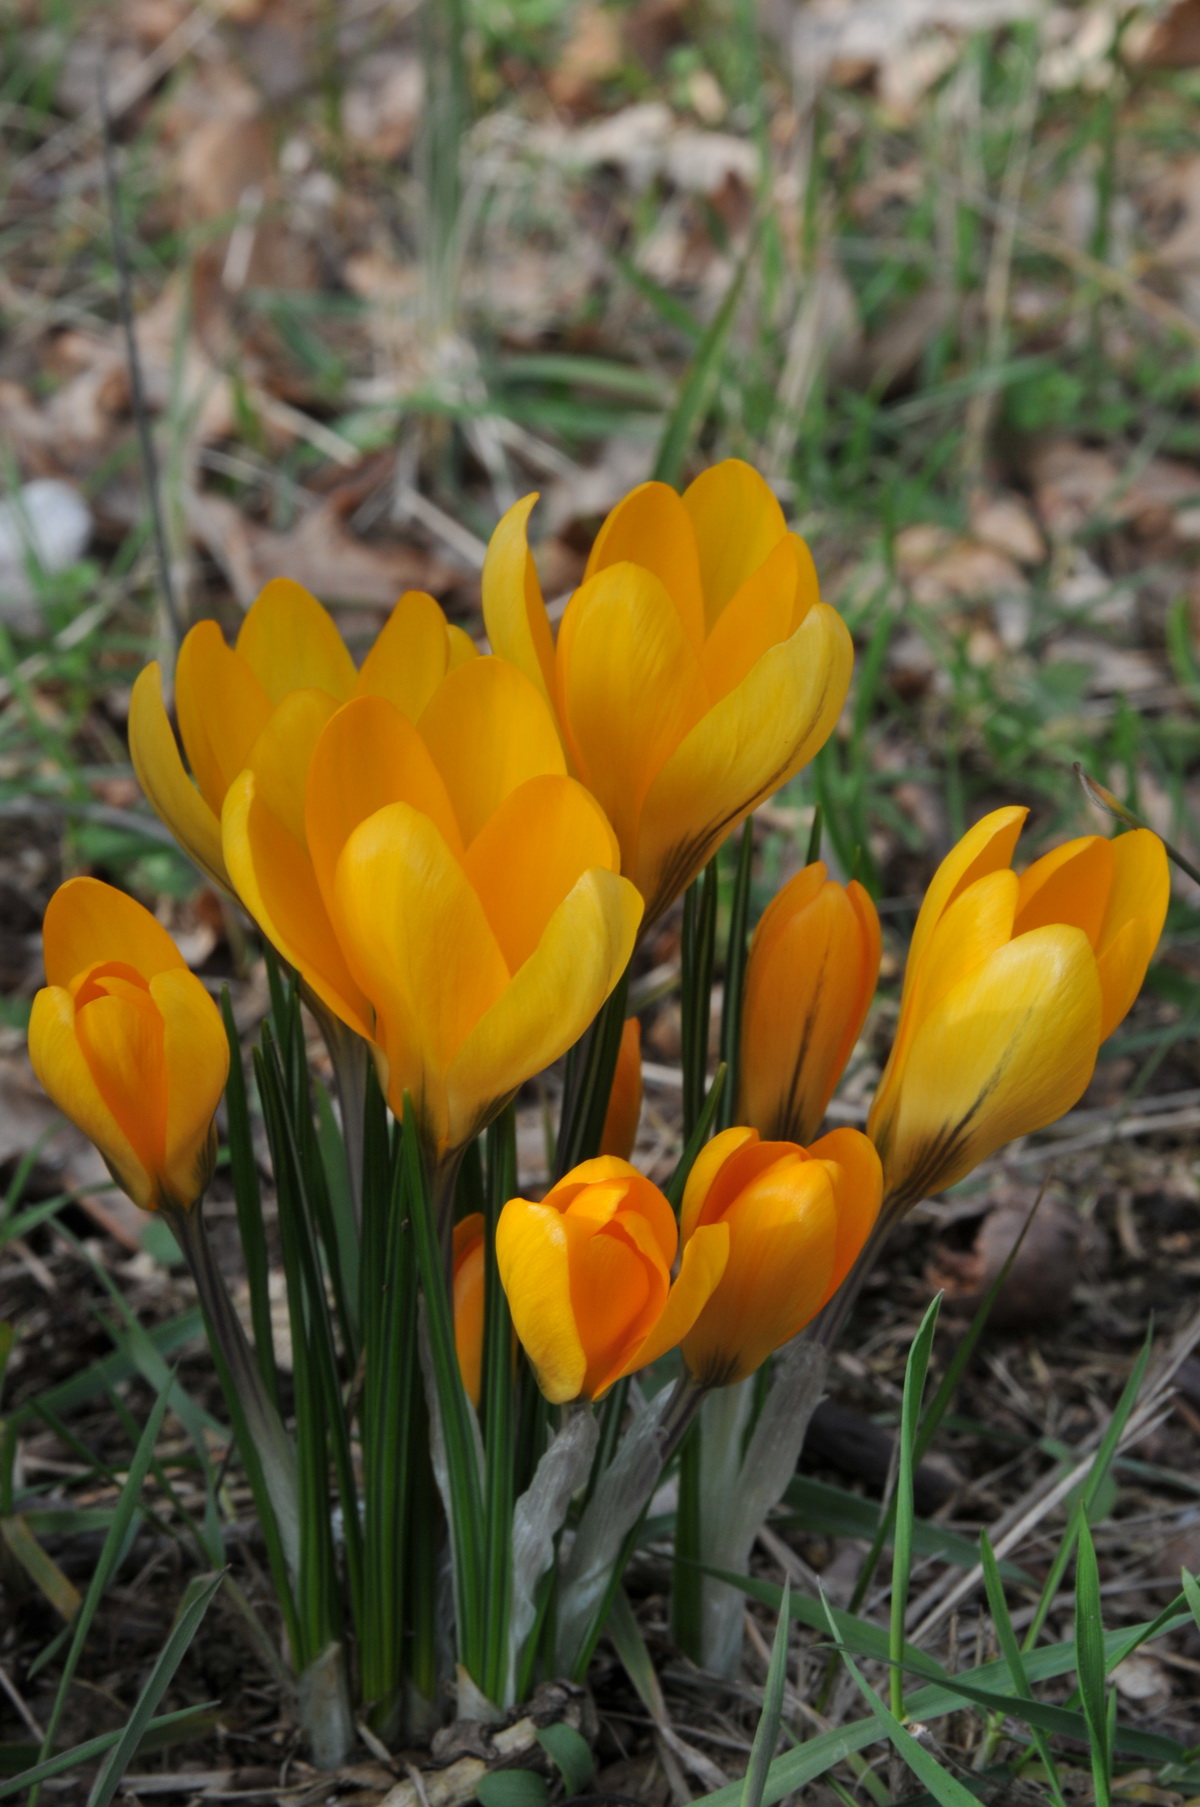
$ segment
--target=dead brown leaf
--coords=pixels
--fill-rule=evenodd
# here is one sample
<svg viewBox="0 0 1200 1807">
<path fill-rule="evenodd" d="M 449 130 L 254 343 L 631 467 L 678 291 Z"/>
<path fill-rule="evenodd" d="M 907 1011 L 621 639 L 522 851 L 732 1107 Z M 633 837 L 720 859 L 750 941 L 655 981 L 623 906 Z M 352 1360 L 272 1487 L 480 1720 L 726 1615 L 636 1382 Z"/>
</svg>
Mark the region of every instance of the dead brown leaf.
<svg viewBox="0 0 1200 1807">
<path fill-rule="evenodd" d="M 1126 53 L 1143 68 L 1186 68 L 1200 64 L 1200 0 L 1174 0 L 1165 13 L 1153 23 L 1148 33 L 1139 33 L 1133 45 L 1127 47 Z"/>
<path fill-rule="evenodd" d="M 1043 1199 L 994 1302 L 989 1322 L 994 1329 L 1005 1331 L 1046 1330 L 1059 1323 L 1069 1310 L 1082 1246 L 1080 1219 L 1068 1205 L 1052 1198 Z M 1023 1228 L 1032 1200 L 1017 1200 L 996 1206 L 984 1217 L 972 1248 L 966 1253 L 938 1246 L 928 1275 L 933 1284 L 946 1290 L 948 1302 L 961 1311 L 973 1311 L 996 1279 Z"/>
<path fill-rule="evenodd" d="M 548 80 L 549 93 L 557 105 L 571 112 L 589 108 L 597 101 L 596 87 L 619 72 L 625 55 L 619 16 L 612 8 L 589 3 L 579 7 L 574 14 L 571 32 L 557 65 Z"/>
<path fill-rule="evenodd" d="M 1037 512 L 1052 538 L 1069 540 L 1094 521 L 1102 519 L 1133 525 L 1144 538 L 1174 531 L 1175 514 L 1200 497 L 1200 471 L 1175 459 L 1155 458 L 1129 474 L 1123 471 L 1114 453 L 1065 439 L 1042 441 L 1031 453 L 1029 463 Z"/>
<path fill-rule="evenodd" d="M 1027 580 L 1013 557 L 998 548 L 934 525 L 918 524 L 902 530 L 895 539 L 896 566 L 916 602 L 932 607 L 991 598 L 1004 594 L 1024 594 L 1028 588 Z"/>
<path fill-rule="evenodd" d="M 1023 565 L 1037 565 L 1046 558 L 1046 545 L 1029 506 L 1022 498 L 1011 493 L 990 495 L 981 491 L 972 498 L 970 508 L 971 529 L 975 538 Z"/>
<path fill-rule="evenodd" d="M 336 494 L 317 503 L 289 533 L 278 533 L 245 518 L 227 498 L 198 493 L 191 496 L 187 510 L 190 529 L 224 571 L 239 602 L 248 608 L 267 581 L 276 576 L 291 577 L 328 603 L 348 603 L 390 607 L 405 589 L 419 589 L 442 595 L 462 580 L 462 572 L 418 546 L 365 544 L 348 529 L 345 517 L 355 500 Z"/>
</svg>

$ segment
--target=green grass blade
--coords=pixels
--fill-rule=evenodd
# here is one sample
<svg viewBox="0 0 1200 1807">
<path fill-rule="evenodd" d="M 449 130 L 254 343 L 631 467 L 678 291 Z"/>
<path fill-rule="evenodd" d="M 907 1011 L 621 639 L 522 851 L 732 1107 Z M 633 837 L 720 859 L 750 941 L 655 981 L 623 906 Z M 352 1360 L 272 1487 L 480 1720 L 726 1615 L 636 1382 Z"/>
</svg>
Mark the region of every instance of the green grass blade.
<svg viewBox="0 0 1200 1807">
<path fill-rule="evenodd" d="M 108 1807 L 153 1718 L 154 1711 L 191 1644 L 224 1577 L 223 1571 L 209 1576 L 193 1577 L 186 1589 L 169 1636 L 153 1665 L 131 1715 L 96 1779 L 86 1807 Z"/>
<path fill-rule="evenodd" d="M 1088 1742 L 1088 1724 L 1082 1712 L 1021 1697 L 1003 1660 L 951 1675 L 933 1659 L 910 1644 L 904 1647 L 904 1667 L 928 1683 L 907 1701 L 909 1719 L 931 1719 L 960 1709 L 964 1702 L 1013 1716 L 1050 1733 Z M 867 1659 L 888 1662 L 889 1634 L 885 1629 L 833 1608 L 840 1645 Z M 1187 1758 L 1186 1748 L 1167 1736 L 1118 1725 L 1115 1745 L 1123 1752 L 1155 1763 L 1178 1762 Z M 1075 1640 L 1023 1654 L 1027 1681 L 1041 1681 L 1069 1673 L 1076 1665 Z M 775 1584 L 717 1569 L 706 1570 L 773 1610 L 777 1610 L 783 1593 Z M 1186 1610 L 1163 1622 L 1159 1619 L 1128 1634 L 1106 1634 L 1104 1644 L 1108 1669 L 1113 1668 L 1128 1635 L 1139 1643 L 1153 1630 L 1155 1635 L 1189 1621 Z M 828 1623 L 823 1608 L 814 1601 L 792 1595 L 791 1616 L 813 1629 L 824 1632 Z"/>
<path fill-rule="evenodd" d="M 1200 1583 L 1185 1570 L 1181 1570 L 1181 1582 L 1183 1593 L 1196 1621 L 1197 1627 L 1200 1628 Z"/>
<path fill-rule="evenodd" d="M 557 1142 L 554 1174 L 557 1179 L 584 1160 L 599 1153 L 624 1024 L 630 972 L 626 970 L 596 1018 L 567 1058 L 567 1075 Z"/>
<path fill-rule="evenodd" d="M 495 1234 L 501 1211 L 517 1187 L 515 1108 L 510 1104 L 487 1131 L 487 1180 L 485 1222 L 485 1283 L 482 1397 L 485 1446 L 484 1501 L 484 1598 L 485 1671 L 480 1683 L 489 1699 L 505 1706 L 509 1683 L 509 1624 L 513 1584 L 512 1536 L 514 1501 L 514 1371 L 512 1322 L 495 1255 Z"/>
<path fill-rule="evenodd" d="M 717 864 L 715 857 L 687 890 L 684 900 L 681 955 L 683 1126 L 685 1141 L 692 1135 L 703 1107 L 707 1074 L 710 1013 L 718 897 Z"/>
<path fill-rule="evenodd" d="M 779 1731 L 787 1672 L 788 1643 L 790 1628 L 790 1581 L 785 1581 L 771 1657 L 765 1684 L 763 1704 L 744 1780 L 740 1807 L 760 1807 Z"/>
<path fill-rule="evenodd" d="M 113 1747 L 123 1735 L 122 1729 L 116 1729 L 58 1753 L 17 1774 L 0 1781 L 0 1800 L 20 1793 L 56 1776 L 90 1763 Z M 162 1732 L 209 1711 L 219 1703 L 210 1702 L 200 1706 L 191 1706 L 151 1719 L 144 1729 L 144 1736 Z"/>
<path fill-rule="evenodd" d="M 739 846 L 731 900 L 721 1021 L 721 1058 L 727 1068 L 727 1080 L 716 1121 L 719 1131 L 732 1126 L 738 1101 L 741 1030 L 745 970 L 748 950 L 747 928 L 754 845 L 753 817 L 745 821 Z"/>
<path fill-rule="evenodd" d="M 1079 1691 L 1090 1734 L 1092 1765 L 1097 1807 L 1110 1807 L 1111 1754 L 1106 1657 L 1102 1617 L 1099 1571 L 1083 1505 L 1078 1509 L 1075 1634 Z"/>
<path fill-rule="evenodd" d="M 892 1663 L 890 1679 L 892 1711 L 898 1721 L 904 1718 L 903 1677 L 904 1630 L 913 1555 L 915 1454 L 922 1396 L 941 1302 L 940 1293 L 930 1303 L 911 1348 L 907 1362 L 901 1417 L 890 1617 L 889 1655 Z"/>
<path fill-rule="evenodd" d="M 1143 1345 L 1100 1445 L 1080 1498 L 1082 1518 L 1078 1514 L 1073 1522 L 1075 1527 L 1089 1517 L 1098 1494 L 1108 1475 L 1123 1430 L 1139 1394 L 1151 1353 L 1153 1328 L 1149 1325 Z M 1072 1528 L 1060 1542 L 1023 1644 L 1027 1652 L 1033 1648 L 1056 1595 L 1074 1549 L 1075 1536 Z"/>
<path fill-rule="evenodd" d="M 664 1191 L 675 1212 L 679 1211 L 690 1172 L 701 1149 L 709 1138 L 727 1082 L 727 1070 L 723 1063 L 717 1068 L 697 1121 L 688 1139 L 679 1161 Z"/>
<path fill-rule="evenodd" d="M 45 1761 L 51 1751 L 74 1674 L 99 1604 L 117 1568 L 139 1501 L 174 1385 L 174 1375 L 170 1374 L 159 1391 L 135 1451 L 113 1514 L 113 1518 L 81 1607 L 73 1623 L 73 1633 L 46 1728 L 39 1761 Z M 37 1784 L 31 1791 L 30 1807 L 36 1802 Z"/>
<path fill-rule="evenodd" d="M 977 1807 L 977 1797 L 943 1767 L 900 1722 L 866 1680 L 853 1658 L 840 1642 L 832 1613 L 827 1612 L 827 1621 L 849 1671 L 876 1719 L 908 1766 L 942 1807 Z"/>
<path fill-rule="evenodd" d="M 415 1129 L 405 1129 L 402 1142 L 407 1213 L 413 1228 L 436 1398 L 429 1405 L 440 1413 L 450 1499 L 448 1503 L 457 1586 L 459 1660 L 481 1688 L 485 1663 L 483 1561 L 484 1557 L 483 1492 L 471 1406 L 463 1388 L 455 1344 L 451 1303 L 431 1194 Z M 418 1121 L 410 1096 L 405 1094 L 403 1120 L 407 1126 Z"/>
<path fill-rule="evenodd" d="M 250 1121 L 248 1096 L 239 1039 L 227 986 L 222 990 L 221 1011 L 230 1048 L 230 1071 L 225 1094 L 228 1131 L 228 1147 L 240 1242 L 248 1282 L 255 1357 L 269 1396 L 278 1411 L 280 1407 L 279 1380 L 274 1356 L 268 1283 L 269 1263 L 262 1211 L 261 1192 Z"/>
<path fill-rule="evenodd" d="M 1014 1685 L 1024 1700 L 1033 1700 L 1022 1654 L 1009 1611 L 1000 1570 L 987 1531 L 980 1532 L 980 1552 L 987 1597 L 1000 1648 L 1008 1666 Z M 1045 1734 L 1039 1726 L 1031 1725 L 1032 1736 L 1046 1771 L 1048 1781 L 1057 1807 L 1066 1807 L 1056 1766 Z"/>
<path fill-rule="evenodd" d="M 653 477 L 677 486 L 682 478 L 690 451 L 707 415 L 748 275 L 757 253 L 762 231 L 761 219 L 752 232 L 717 311 L 698 342 L 693 361 L 683 380 L 673 408 L 667 420 L 655 462 Z"/>
</svg>

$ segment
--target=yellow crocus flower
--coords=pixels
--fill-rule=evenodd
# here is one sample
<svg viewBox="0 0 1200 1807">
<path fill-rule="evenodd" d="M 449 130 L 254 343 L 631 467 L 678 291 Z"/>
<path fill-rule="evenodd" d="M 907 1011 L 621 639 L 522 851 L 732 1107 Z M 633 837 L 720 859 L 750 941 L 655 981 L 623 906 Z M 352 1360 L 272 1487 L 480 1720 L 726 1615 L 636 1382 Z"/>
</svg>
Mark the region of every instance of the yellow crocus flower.
<svg viewBox="0 0 1200 1807">
<path fill-rule="evenodd" d="M 820 601 L 815 569 L 805 542 L 788 532 L 780 506 L 764 480 L 745 463 L 730 459 L 703 472 L 681 496 L 662 482 L 643 484 L 615 507 L 600 530 L 581 585 L 568 603 L 555 644 L 526 538 L 534 495 L 510 508 L 491 540 L 483 575 L 484 616 L 493 649 L 518 666 L 552 704 L 573 769 L 606 809 L 620 843 L 623 871 L 643 893 L 649 924 L 678 896 L 735 826 L 806 764 L 829 736 L 845 699 L 852 665 L 851 636 L 836 611 Z"/>
<path fill-rule="evenodd" d="M 161 670 L 156 662 L 143 669 L 133 688 L 129 719 L 130 751 L 135 770 L 150 803 L 190 857 L 221 887 L 233 888 L 222 855 L 220 817 L 228 787 L 249 761 L 258 740 L 281 705 L 295 692 L 317 691 L 335 705 L 355 695 L 383 694 L 411 718 L 419 714 L 446 672 L 477 653 L 464 631 L 448 623 L 434 598 L 416 591 L 402 596 L 358 672 L 331 616 L 311 594 L 293 580 L 277 579 L 267 584 L 247 614 L 232 649 L 213 620 L 197 623 L 184 638 L 176 665 L 175 688 L 179 730 L 191 775 L 185 769 L 163 705 Z"/>
<path fill-rule="evenodd" d="M 515 1330 L 536 1372 L 542 1392 L 553 1403 L 597 1398 L 619 1379 L 656 1360 L 684 1338 L 721 1277 L 728 1247 L 728 1232 L 719 1224 L 695 1234 L 685 1251 L 677 1280 L 670 1281 L 679 1239 L 675 1217 L 664 1194 L 623 1159 L 604 1155 L 573 1168 L 538 1204 L 518 1197 L 505 1204 L 497 1226 L 496 1255 Z"/>
<path fill-rule="evenodd" d="M 296 691 L 280 706 L 224 800 L 223 855 L 238 894 L 273 943 L 332 1013 L 375 1044 L 389 1101 L 398 1113 L 409 1091 L 434 1159 L 464 1145 L 524 1081 L 566 1052 L 595 1016 L 629 961 L 642 902 L 620 872 L 612 831 L 594 799 L 567 774 L 552 720 L 533 686 L 504 661 L 487 657 L 460 665 L 441 681 L 415 723 L 384 695 L 360 696 L 338 709 L 320 691 Z"/>
<path fill-rule="evenodd" d="M 880 964 L 881 942 L 878 916 L 870 896 L 856 880 L 844 886 L 827 878 L 825 865 L 818 860 L 795 875 L 767 906 L 754 932 L 746 965 L 739 1071 L 739 1121 L 755 1126 L 765 1138 L 806 1144 L 817 1134 L 830 1100 L 860 1034 L 875 991 Z"/>
<path fill-rule="evenodd" d="M 834 1295 L 857 1258 L 878 1216 L 883 1179 L 876 1150 L 864 1135 L 852 1129 L 837 1129 L 806 1149 L 790 1141 L 762 1141 L 754 1128 L 734 1126 L 716 1137 L 699 1153 L 685 1189 L 681 1220 L 685 1262 L 692 1242 L 717 1226 L 727 1229 L 729 1256 L 721 1280 L 680 1345 L 689 1370 L 703 1388 L 725 1386 L 751 1375 L 773 1351 L 798 1334 Z"/>
<path fill-rule="evenodd" d="M 64 883 L 51 898 L 44 918 L 43 939 L 47 985 L 34 998 L 29 1028 L 29 1051 L 35 1074 L 53 1101 L 96 1145 L 117 1182 L 142 1209 L 189 1208 L 204 1194 L 217 1153 L 213 1118 L 229 1072 L 229 1046 L 219 1011 L 162 926 L 133 898 L 93 878 L 81 877 Z"/>
<path fill-rule="evenodd" d="M 1051 851 L 1018 876 L 1009 866 L 1027 810 L 1011 806 L 994 812 L 973 827 L 943 861 L 925 896 L 910 946 L 895 1041 L 866 1126 L 883 1159 L 888 1216 L 959 1181 L 998 1146 L 1052 1123 L 1078 1101 L 1091 1077 L 1100 1044 L 1128 1013 L 1161 933 L 1169 897 L 1169 875 L 1163 843 L 1150 831 L 1077 839 Z"/>
</svg>

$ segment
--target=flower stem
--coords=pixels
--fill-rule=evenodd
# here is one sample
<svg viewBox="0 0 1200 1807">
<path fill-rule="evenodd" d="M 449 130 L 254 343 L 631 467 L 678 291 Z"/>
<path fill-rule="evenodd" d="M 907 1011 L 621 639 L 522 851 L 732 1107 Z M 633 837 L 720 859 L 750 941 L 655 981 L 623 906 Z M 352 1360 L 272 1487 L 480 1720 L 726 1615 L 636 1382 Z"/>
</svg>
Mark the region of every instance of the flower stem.
<svg viewBox="0 0 1200 1807">
<path fill-rule="evenodd" d="M 300 1536 L 295 1455 L 292 1444 L 270 1396 L 217 1264 L 203 1225 L 201 1204 L 189 1208 L 166 1207 L 163 1212 L 174 1233 L 195 1282 L 209 1338 L 243 1458 L 253 1486 L 257 1470 L 271 1510 L 289 1577 L 295 1582 L 299 1569 Z"/>
</svg>

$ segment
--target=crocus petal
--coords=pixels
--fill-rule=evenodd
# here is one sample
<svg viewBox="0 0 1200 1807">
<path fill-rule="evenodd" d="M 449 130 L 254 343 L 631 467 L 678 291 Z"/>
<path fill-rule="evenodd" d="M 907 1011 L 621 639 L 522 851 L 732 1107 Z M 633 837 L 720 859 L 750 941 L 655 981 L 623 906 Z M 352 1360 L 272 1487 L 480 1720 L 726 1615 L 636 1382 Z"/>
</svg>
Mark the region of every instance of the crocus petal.
<svg viewBox="0 0 1200 1807">
<path fill-rule="evenodd" d="M 142 670 L 132 688 L 128 726 L 130 753 L 135 773 L 150 804 L 190 858 L 220 887 L 231 889 L 222 853 L 219 817 L 205 800 L 186 772 L 163 704 L 160 666 L 154 661 Z"/>
<path fill-rule="evenodd" d="M 705 716 L 708 698 L 695 649 L 668 592 L 656 576 L 637 565 L 624 563 L 605 568 L 577 590 L 564 615 L 558 642 L 558 675 L 563 721 L 569 745 L 581 777 L 599 801 L 617 833 L 627 876 L 633 876 L 643 798 L 679 743 Z"/>
<path fill-rule="evenodd" d="M 534 561 L 528 545 L 528 519 L 538 498 L 535 492 L 513 505 L 502 518 L 489 542 L 482 575 L 482 601 L 485 624 L 493 652 L 518 668 L 548 703 L 554 694 L 554 645 Z"/>
<path fill-rule="evenodd" d="M 684 1249 L 678 1277 L 672 1286 L 663 1310 L 647 1336 L 624 1362 L 618 1372 L 611 1375 L 602 1383 L 599 1393 L 620 1378 L 647 1366 L 682 1342 L 689 1333 L 718 1286 L 728 1262 L 730 1237 L 728 1227 L 724 1222 L 701 1227 L 689 1240 Z"/>
<path fill-rule="evenodd" d="M 842 886 L 827 882 L 810 898 L 806 872 L 800 874 L 795 908 L 768 921 L 761 941 L 757 932 L 747 965 L 742 1027 L 741 1114 L 768 1136 L 806 1144 L 816 1132 L 862 1028 L 874 992 L 879 966 L 878 919 L 866 893 L 856 902 Z M 788 902 L 789 885 L 774 901 Z M 874 937 L 864 923 L 874 921 Z"/>
<path fill-rule="evenodd" d="M 647 1258 L 622 1222 L 616 1221 L 596 1234 L 568 1214 L 563 1222 L 569 1238 L 572 1311 L 587 1358 L 582 1391 L 592 1398 L 644 1339 L 666 1303 L 670 1280 L 660 1261 Z"/>
<path fill-rule="evenodd" d="M 872 1142 L 860 1131 L 840 1127 L 816 1141 L 808 1149 L 809 1159 L 824 1162 L 831 1181 L 837 1216 L 837 1230 L 832 1271 L 822 1301 L 822 1305 L 835 1293 L 857 1259 L 878 1216 L 882 1198 L 883 1176 L 879 1155 Z"/>
<path fill-rule="evenodd" d="M 1113 844 L 1099 836 L 1087 836 L 1060 845 L 1032 864 L 1021 876 L 1013 933 L 1017 935 L 1054 923 L 1072 924 L 1082 928 L 1095 948 L 1098 940 L 1113 876 Z"/>
<path fill-rule="evenodd" d="M 427 746 L 413 723 L 387 697 L 369 696 L 352 700 L 331 717 L 314 749 L 308 772 L 305 808 L 305 835 L 323 897 L 330 908 L 337 862 L 350 835 L 361 822 L 392 803 L 403 802 L 431 818 L 454 855 L 461 854 L 461 840 L 453 807 Z"/>
<path fill-rule="evenodd" d="M 1101 1024 L 1101 996 L 1095 961 L 1087 936 L 1079 928 L 1057 925 L 1036 929 L 1003 947 L 948 992 L 915 1034 L 886 1138 L 881 1140 L 875 1104 L 867 1128 L 883 1158 L 886 1187 L 894 1202 L 911 1203 L 951 1185 L 1002 1144 L 1049 1124 L 1078 1102 L 1093 1072 Z"/>
<path fill-rule="evenodd" d="M 670 597 L 688 639 L 697 653 L 702 648 L 706 631 L 701 573 L 693 524 L 679 494 L 668 485 L 653 480 L 634 489 L 609 513 L 596 538 L 585 571 L 584 583 L 602 570 L 627 561 L 656 575 Z"/>
<path fill-rule="evenodd" d="M 482 1015 L 453 1060 L 448 1076 L 452 1146 L 468 1140 L 496 1103 L 505 1099 L 526 1079 L 543 1070 L 577 1040 L 611 992 L 629 960 L 642 914 L 641 898 L 628 881 L 608 871 L 594 869 L 584 874 L 552 915 L 538 945 L 491 1008 Z"/>
<path fill-rule="evenodd" d="M 476 894 L 433 822 L 406 804 L 397 802 L 377 812 L 354 830 L 340 856 L 334 882 L 334 918 L 351 969 L 376 1008 L 376 1038 L 394 1067 L 397 1037 L 407 1065 L 410 1049 L 418 1055 L 425 1080 L 424 1095 L 413 1100 L 439 1140 L 445 1128 L 441 1080 L 481 1020 L 510 991 L 508 969 Z M 393 1076 L 391 1098 L 394 1109 L 401 1103 Z M 522 1072 L 507 1090 L 528 1075 Z"/>
<path fill-rule="evenodd" d="M 1170 878 L 1166 853 L 1160 838 L 1145 829 L 1122 834 L 1109 844 L 1113 857 L 1113 879 L 1096 947 L 1103 1001 L 1101 1039 L 1105 1039 L 1126 1015 L 1139 990 L 1163 929 L 1169 900 Z"/>
<path fill-rule="evenodd" d="M 74 1005 L 69 993 L 59 986 L 49 986 L 39 991 L 33 1000 L 28 1035 L 30 1061 L 41 1085 L 58 1108 L 96 1145 L 133 1201 L 144 1209 L 155 1208 L 155 1183 L 100 1090 L 76 1034 Z"/>
<path fill-rule="evenodd" d="M 353 694 L 357 676 L 353 660 L 329 613 L 303 586 L 288 578 L 275 578 L 266 585 L 247 614 L 237 637 L 237 650 L 259 680 L 272 703 L 279 703 L 289 691 L 308 688 L 323 689 L 342 702 Z"/>
<path fill-rule="evenodd" d="M 708 1385 L 726 1385 L 749 1374 L 814 1316 L 827 1292 L 837 1239 L 837 1216 L 829 1175 L 824 1165 L 792 1150 L 747 1185 L 724 1215 L 730 1231 L 729 1257 L 721 1280 L 681 1347 L 690 1370 Z"/>
<path fill-rule="evenodd" d="M 1028 808 L 1009 806 L 993 812 L 972 827 L 956 844 L 939 866 L 926 892 L 913 934 L 905 970 L 901 1007 L 906 1003 L 930 936 L 942 914 L 954 897 L 980 877 L 1010 865 L 1016 843 L 1028 814 Z"/>
<path fill-rule="evenodd" d="M 167 1075 L 164 1059 L 164 1025 L 148 991 L 119 981 L 111 994 L 97 997 L 75 1013 L 75 1034 L 96 1086 L 116 1122 L 121 1126 L 141 1168 L 151 1175 L 160 1175 L 164 1164 L 167 1111 Z"/>
<path fill-rule="evenodd" d="M 502 658 L 480 658 L 461 665 L 447 675 L 420 718 L 418 728 L 441 775 L 454 808 L 464 846 L 468 847 L 507 795 L 534 776 L 565 773 L 565 761 L 553 715 L 532 683 Z"/>
<path fill-rule="evenodd" d="M 170 935 L 143 906 L 125 893 L 92 877 L 79 877 L 65 882 L 54 893 L 46 909 L 43 925 L 43 955 L 48 984 L 65 987 L 87 969 L 101 963 L 119 962 L 131 967 L 145 979 L 172 969 L 186 969 L 186 963 Z"/>
<path fill-rule="evenodd" d="M 214 1109 L 229 1076 L 230 1047 L 221 1019 L 201 982 L 187 969 L 162 972 L 150 980 L 150 994 L 163 1019 L 163 1063 L 167 1078 L 165 1158 L 165 1182 L 182 1204 L 192 1205 L 207 1185 L 215 1148 L 212 1127 Z"/>
<path fill-rule="evenodd" d="M 423 592 L 405 591 L 372 646 L 357 677 L 354 695 L 383 695 L 409 720 L 416 721 L 444 676 L 450 660 L 445 615 L 434 598 Z"/>
<path fill-rule="evenodd" d="M 586 1370 L 586 1357 L 572 1311 L 567 1228 L 559 1211 L 521 1199 L 512 1199 L 502 1209 L 496 1230 L 496 1259 L 517 1334 L 536 1371 L 540 1388 L 551 1403 L 564 1403 L 579 1397 Z"/>
<path fill-rule="evenodd" d="M 446 626 L 447 646 L 447 671 L 455 670 L 464 663 L 481 657 L 480 649 L 468 632 L 455 623 L 447 622 Z"/>
<path fill-rule="evenodd" d="M 223 813 L 223 841 L 226 863 L 240 899 L 268 938 L 340 1020 L 366 1038 L 372 1035 L 371 1007 L 353 977 L 327 914 L 308 852 L 258 796 L 254 771 L 247 770 L 230 786 Z"/>
<path fill-rule="evenodd" d="M 756 571 L 748 577 L 720 614 L 702 650 L 701 661 L 711 701 L 716 701 L 738 685 L 768 648 L 789 638 L 792 632 L 801 568 L 798 552 L 803 543 L 790 533 L 779 541 Z"/>
<path fill-rule="evenodd" d="M 687 1179 L 681 1210 L 681 1232 L 685 1245 L 700 1224 L 701 1214 L 711 1194 L 717 1175 L 734 1154 L 740 1150 L 760 1143 L 759 1131 L 745 1126 L 732 1126 L 711 1139 L 700 1151 Z"/>
<path fill-rule="evenodd" d="M 790 639 L 766 651 L 742 683 L 710 709 L 673 752 L 649 787 L 642 808 L 634 863 L 624 867 L 647 899 L 647 922 L 653 921 L 702 869 L 718 845 L 745 816 L 813 757 L 833 729 L 847 693 L 853 658 L 852 640 L 842 618 L 826 604 L 817 604 Z"/>
<path fill-rule="evenodd" d="M 764 479 L 746 462 L 729 458 L 702 472 L 684 492 L 682 502 L 693 524 L 703 580 L 707 630 L 711 630 L 724 608 L 748 577 L 760 566 L 787 529 L 781 507 Z"/>
<path fill-rule="evenodd" d="M 244 657 L 228 647 L 217 623 L 211 620 L 200 622 L 187 633 L 179 651 L 175 676 L 176 708 L 182 742 L 194 777 L 209 807 L 219 816 L 227 788 L 244 765 L 271 712 L 271 699 Z"/>
<path fill-rule="evenodd" d="M 276 708 L 244 764 L 255 774 L 257 796 L 293 838 L 303 846 L 306 832 L 305 817 L 306 780 L 315 749 L 326 726 L 338 708 L 337 700 L 321 689 L 300 689 L 290 692 Z"/>
<path fill-rule="evenodd" d="M 534 951 L 551 916 L 584 872 L 593 867 L 619 868 L 619 851 L 611 828 L 597 802 L 576 781 L 558 774 L 532 778 L 505 798 L 472 843 L 463 865 L 480 899 L 511 973 L 517 971 Z"/>
</svg>

